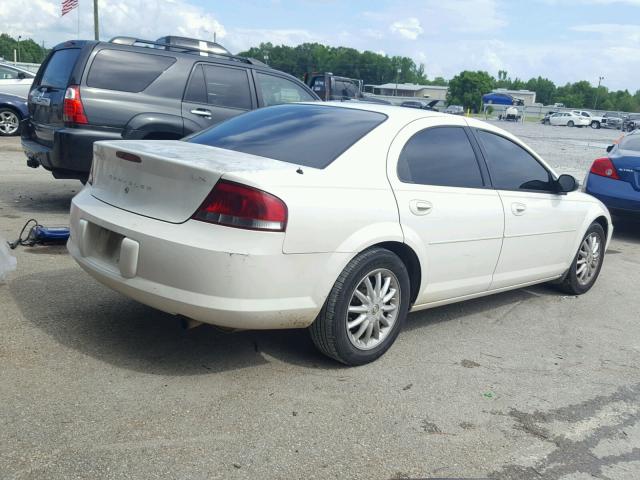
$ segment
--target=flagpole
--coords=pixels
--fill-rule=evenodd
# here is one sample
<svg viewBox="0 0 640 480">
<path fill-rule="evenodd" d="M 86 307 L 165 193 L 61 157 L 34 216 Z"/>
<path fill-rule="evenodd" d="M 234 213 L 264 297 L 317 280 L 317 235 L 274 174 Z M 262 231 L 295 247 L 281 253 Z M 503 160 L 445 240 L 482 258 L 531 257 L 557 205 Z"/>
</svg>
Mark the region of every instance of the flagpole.
<svg viewBox="0 0 640 480">
<path fill-rule="evenodd" d="M 77 39 L 81 38 L 80 37 L 80 3 L 78 0 L 77 13 Z"/>
<path fill-rule="evenodd" d="M 93 0 L 94 12 L 94 32 L 95 40 L 99 42 L 99 28 L 98 7 L 98 0 Z"/>
</svg>

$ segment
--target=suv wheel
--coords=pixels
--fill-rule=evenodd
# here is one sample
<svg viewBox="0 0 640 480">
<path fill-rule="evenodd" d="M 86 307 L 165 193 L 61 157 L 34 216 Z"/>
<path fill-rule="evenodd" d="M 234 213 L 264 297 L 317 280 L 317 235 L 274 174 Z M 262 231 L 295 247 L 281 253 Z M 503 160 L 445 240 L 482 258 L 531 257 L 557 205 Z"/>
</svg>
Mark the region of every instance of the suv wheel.
<svg viewBox="0 0 640 480">
<path fill-rule="evenodd" d="M 571 119 L 567 124 L 568 127 L 574 127 L 575 125 L 573 121 Z"/>
<path fill-rule="evenodd" d="M 318 317 L 309 329 L 313 342 L 322 353 L 348 365 L 360 365 L 371 362 L 381 356 L 392 345 L 399 333 L 407 315 L 409 306 L 410 284 L 407 269 L 398 256 L 388 250 L 380 248 L 372 248 L 355 257 L 345 268 L 334 285 Z"/>
<path fill-rule="evenodd" d="M 0 108 L 0 136 L 11 136 L 19 134 L 20 126 L 20 115 L 14 110 L 10 108 Z"/>
<path fill-rule="evenodd" d="M 600 129 L 601 127 L 600 122 L 596 121 L 592 121 L 591 124 L 591 128 L 596 129 Z"/>
</svg>

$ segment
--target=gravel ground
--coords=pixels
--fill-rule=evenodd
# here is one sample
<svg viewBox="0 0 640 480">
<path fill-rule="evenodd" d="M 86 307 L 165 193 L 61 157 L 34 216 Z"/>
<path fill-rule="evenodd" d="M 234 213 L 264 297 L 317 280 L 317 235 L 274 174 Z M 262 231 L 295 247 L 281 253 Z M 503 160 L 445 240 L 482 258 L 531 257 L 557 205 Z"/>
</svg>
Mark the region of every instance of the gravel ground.
<svg viewBox="0 0 640 480">
<path fill-rule="evenodd" d="M 374 364 L 345 369 L 316 353 L 305 331 L 223 333 L 207 326 L 184 333 L 174 318 L 130 300 L 98 284 L 77 267 L 61 246 L 16 249 L 18 268 L 0 288 L 0 479 L 175 479 L 244 478 L 367 479 L 451 477 L 469 478 L 586 480 L 592 478 L 622 480 L 640 477 L 640 303 L 636 300 L 640 278 L 640 230 L 636 224 L 619 223 L 599 281 L 590 293 L 579 298 L 563 296 L 543 285 L 409 315 L 408 326 L 389 353 Z M 55 180 L 45 171 L 28 169 L 15 139 L 0 139 L 0 237 L 13 238 L 26 219 L 32 217 L 47 225 L 65 224 L 70 200 L 81 184 Z M 583 176 L 590 163 L 619 132 L 500 123 L 539 151 L 558 171 Z"/>
</svg>

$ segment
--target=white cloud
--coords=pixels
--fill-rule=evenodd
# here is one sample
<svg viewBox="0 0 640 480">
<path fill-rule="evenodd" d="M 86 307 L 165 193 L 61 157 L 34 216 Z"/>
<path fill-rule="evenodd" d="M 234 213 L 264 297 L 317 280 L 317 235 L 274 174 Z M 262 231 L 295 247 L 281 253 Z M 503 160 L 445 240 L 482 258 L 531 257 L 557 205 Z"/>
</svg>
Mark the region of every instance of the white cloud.
<svg viewBox="0 0 640 480">
<path fill-rule="evenodd" d="M 414 17 L 410 17 L 403 20 L 396 21 L 389 26 L 390 30 L 394 33 L 406 39 L 415 40 L 423 33 L 423 29 L 418 18 Z"/>
</svg>

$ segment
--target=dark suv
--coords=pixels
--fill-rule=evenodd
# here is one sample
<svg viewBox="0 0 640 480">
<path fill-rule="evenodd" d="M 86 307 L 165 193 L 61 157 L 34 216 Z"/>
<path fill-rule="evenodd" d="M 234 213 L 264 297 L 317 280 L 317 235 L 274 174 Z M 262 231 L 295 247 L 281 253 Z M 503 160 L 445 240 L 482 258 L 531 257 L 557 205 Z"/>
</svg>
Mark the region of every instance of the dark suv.
<svg viewBox="0 0 640 480">
<path fill-rule="evenodd" d="M 623 126 L 623 130 L 629 132 L 640 128 L 640 113 L 632 113 L 624 117 Z"/>
<path fill-rule="evenodd" d="M 118 37 L 108 42 L 84 41 L 69 41 L 55 46 L 38 71 L 28 98 L 30 119 L 22 130 L 22 145 L 28 160 L 27 165 L 35 168 L 41 165 L 52 172 L 55 178 L 71 178 L 86 181 L 91 166 L 93 142 L 100 140 L 125 139 L 178 139 L 249 110 L 276 104 L 300 101 L 320 100 L 304 83 L 289 75 L 271 68 L 259 61 L 231 55 L 218 44 L 179 37 L 165 37 L 155 42 L 125 37 Z"/>
</svg>

